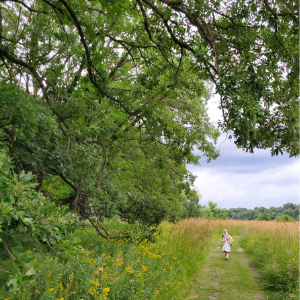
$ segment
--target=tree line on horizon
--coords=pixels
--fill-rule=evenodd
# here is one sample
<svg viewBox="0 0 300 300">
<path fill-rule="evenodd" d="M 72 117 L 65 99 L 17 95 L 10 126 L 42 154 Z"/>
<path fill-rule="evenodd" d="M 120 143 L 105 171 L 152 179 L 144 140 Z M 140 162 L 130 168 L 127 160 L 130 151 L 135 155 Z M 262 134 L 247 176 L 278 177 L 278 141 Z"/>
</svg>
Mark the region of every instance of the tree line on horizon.
<svg viewBox="0 0 300 300">
<path fill-rule="evenodd" d="M 249 220 L 269 220 L 286 221 L 290 221 L 299 220 L 299 211 L 300 205 L 287 202 L 281 206 L 268 208 L 262 207 L 255 207 L 254 209 L 240 208 L 232 208 L 228 209 L 228 219 Z"/>
<path fill-rule="evenodd" d="M 256 207 L 252 209 L 242 208 L 241 207 L 228 209 L 224 208 L 218 208 L 216 202 L 209 201 L 207 206 L 199 204 L 199 200 L 202 196 L 198 194 L 198 198 L 196 197 L 187 200 L 183 203 L 182 210 L 180 214 L 181 218 L 198 217 L 206 218 L 223 219 L 246 220 L 258 220 L 271 221 L 275 220 L 279 222 L 287 222 L 299 220 L 299 213 L 300 205 L 287 202 L 283 205 L 278 207 L 272 207 L 268 208 L 262 207 Z"/>
</svg>

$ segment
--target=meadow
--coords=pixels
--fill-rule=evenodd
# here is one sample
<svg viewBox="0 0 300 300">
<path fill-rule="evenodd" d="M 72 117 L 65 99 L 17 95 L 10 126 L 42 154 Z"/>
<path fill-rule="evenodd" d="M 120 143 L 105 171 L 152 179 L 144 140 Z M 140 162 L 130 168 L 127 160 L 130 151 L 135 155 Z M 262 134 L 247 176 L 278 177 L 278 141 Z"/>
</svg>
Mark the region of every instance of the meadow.
<svg viewBox="0 0 300 300">
<path fill-rule="evenodd" d="M 27 261 L 28 270 L 21 274 L 16 273 L 12 262 L 9 258 L 1 260 L 0 275 L 0 298 L 8 300 L 20 299 L 24 300 L 31 299 L 71 300 L 80 299 L 123 299 L 194 299 L 190 294 L 193 287 L 195 277 L 200 272 L 208 253 L 212 236 L 217 232 L 221 233 L 226 227 L 232 236 L 239 236 L 246 254 L 250 259 L 252 264 L 260 274 L 267 294 L 272 299 L 291 299 L 298 297 L 299 265 L 299 246 L 298 242 L 299 222 L 279 223 L 268 221 L 250 221 L 187 219 L 175 224 L 161 223 L 160 232 L 156 234 L 156 241 L 147 241 L 130 243 L 120 240 L 109 240 L 99 239 L 91 229 L 86 232 L 78 229 L 75 234 L 79 241 L 76 254 L 49 250 L 45 245 L 32 247 L 32 243 L 28 243 L 28 247 L 17 254 Z M 4 249 L 0 248 L 1 257 L 4 257 Z M 111 227 L 116 228 L 116 224 L 111 223 Z"/>
</svg>

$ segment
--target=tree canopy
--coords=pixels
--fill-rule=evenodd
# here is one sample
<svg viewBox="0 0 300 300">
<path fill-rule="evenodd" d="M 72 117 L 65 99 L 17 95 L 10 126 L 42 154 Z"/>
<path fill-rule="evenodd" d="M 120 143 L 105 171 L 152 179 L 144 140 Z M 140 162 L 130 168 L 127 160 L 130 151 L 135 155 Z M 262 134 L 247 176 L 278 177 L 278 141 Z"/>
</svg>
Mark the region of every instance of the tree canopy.
<svg viewBox="0 0 300 300">
<path fill-rule="evenodd" d="M 0 59 L 0 139 L 3 146 L 9 152 L 17 172 L 30 171 L 36 175 L 39 184 L 36 188 L 58 204 L 67 204 L 85 219 L 90 219 L 92 214 L 100 223 L 103 217 L 118 214 L 121 218 L 130 222 L 137 220 L 147 225 L 156 224 L 165 218 L 175 218 L 182 201 L 193 196 L 190 186 L 194 178 L 186 171 L 185 163 L 197 164 L 199 158 L 192 153 L 194 149 L 200 150 L 209 160 L 217 158 L 218 152 L 213 145 L 220 132 L 210 124 L 205 105 L 210 95 L 209 82 L 214 84 L 216 92 L 220 94 L 220 107 L 224 115 L 219 126 L 233 137 L 237 146 L 253 152 L 255 148 L 270 148 L 273 155 L 288 151 L 291 157 L 299 154 L 298 31 L 298 7 L 296 1 L 275 0 L 271 5 L 268 0 L 216 1 L 125 0 L 121 1 L 45 0 L 24 1 L 9 0 L 1 1 L 0 20 Z M 55 191 L 55 183 L 59 182 L 60 192 Z"/>
</svg>

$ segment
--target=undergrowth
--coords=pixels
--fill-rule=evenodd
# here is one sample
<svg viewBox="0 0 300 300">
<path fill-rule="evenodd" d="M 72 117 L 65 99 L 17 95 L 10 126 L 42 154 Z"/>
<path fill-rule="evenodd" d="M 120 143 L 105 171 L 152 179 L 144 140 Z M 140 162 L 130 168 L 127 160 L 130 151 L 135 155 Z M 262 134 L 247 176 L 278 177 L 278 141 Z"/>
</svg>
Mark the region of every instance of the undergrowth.
<svg viewBox="0 0 300 300">
<path fill-rule="evenodd" d="M 6 256 L 0 269 L 0 298 L 13 300 L 46 299 L 52 300 L 99 299 L 129 300 L 134 299 L 165 299 L 173 294 L 182 295 L 188 293 L 187 285 L 196 271 L 203 256 L 206 242 L 211 233 L 212 221 L 188 220 L 176 225 L 165 223 L 161 224 L 161 234 L 156 236 L 157 240 L 155 243 L 145 239 L 141 242 L 129 243 L 122 240 L 103 240 L 96 236 L 91 227 L 86 231 L 78 230 L 74 233 L 79 242 L 79 251 L 74 254 L 62 251 L 49 251 L 48 245 L 36 245 L 32 247 L 31 241 L 22 243 L 23 248 L 17 248 L 23 254 L 28 270 L 24 270 L 23 274 L 18 274 L 18 268 L 14 268 L 15 263 Z M 111 230 L 118 229 L 123 225 L 111 223 L 107 225 Z M 1 248 L 0 255 L 5 258 L 5 249 Z M 20 253 L 14 255 L 20 258 Z"/>
</svg>

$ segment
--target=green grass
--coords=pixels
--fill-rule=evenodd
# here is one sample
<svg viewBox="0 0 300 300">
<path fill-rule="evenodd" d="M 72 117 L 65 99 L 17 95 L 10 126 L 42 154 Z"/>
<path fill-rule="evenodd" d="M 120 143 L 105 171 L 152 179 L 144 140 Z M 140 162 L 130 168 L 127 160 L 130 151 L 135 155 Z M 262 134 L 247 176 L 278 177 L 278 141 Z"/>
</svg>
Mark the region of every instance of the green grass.
<svg viewBox="0 0 300 300">
<path fill-rule="evenodd" d="M 225 255 L 221 251 L 223 244 L 221 241 L 221 237 L 223 228 L 217 227 L 214 234 L 209 251 L 209 254 L 206 262 L 202 269 L 198 273 L 194 283 L 194 287 L 189 299 L 220 299 L 224 300 L 239 299 L 267 299 L 263 294 L 261 285 L 254 271 L 250 268 L 249 263 L 243 251 L 238 251 L 240 238 L 239 236 L 233 235 L 235 230 L 229 227 L 228 231 L 232 236 L 234 240 L 232 248 L 232 252 L 229 257 L 229 261 L 225 261 Z"/>
<path fill-rule="evenodd" d="M 214 227 L 214 223 L 212 220 L 190 219 L 181 222 L 178 224 L 171 227 L 171 231 L 169 236 L 165 237 L 165 241 L 167 244 L 168 251 L 174 255 L 180 263 L 181 268 L 176 271 L 175 275 L 164 287 L 156 299 L 165 300 L 182 300 L 189 296 L 192 288 L 192 283 L 196 274 L 200 267 L 204 264 L 208 251 L 209 242 L 211 238 Z"/>
<path fill-rule="evenodd" d="M 299 295 L 299 249 L 298 238 L 299 232 L 297 224 L 281 224 L 274 222 L 259 222 L 262 224 L 254 224 L 255 226 L 246 227 L 243 238 L 241 242 L 251 260 L 251 263 L 259 270 L 264 287 L 267 291 L 270 299 L 298 299 Z"/>
</svg>

